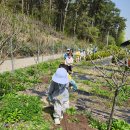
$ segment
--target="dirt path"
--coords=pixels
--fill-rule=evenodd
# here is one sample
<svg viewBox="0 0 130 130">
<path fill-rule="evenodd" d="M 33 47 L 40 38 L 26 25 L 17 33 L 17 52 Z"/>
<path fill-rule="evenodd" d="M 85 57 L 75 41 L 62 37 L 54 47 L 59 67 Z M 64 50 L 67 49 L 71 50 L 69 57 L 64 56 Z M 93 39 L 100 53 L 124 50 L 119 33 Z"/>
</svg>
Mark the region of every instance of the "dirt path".
<svg viewBox="0 0 130 130">
<path fill-rule="evenodd" d="M 17 69 L 22 68 L 36 64 L 36 58 L 32 57 L 27 57 L 29 58 L 18 59 L 14 59 L 14 69 Z M 12 67 L 11 60 L 6 60 L 0 67 L 0 73 L 7 71 L 11 71 L 12 69 Z M 39 63 L 53 59 L 56 59 L 61 57 L 63 55 L 61 54 L 54 54 L 56 55 L 43 56 L 45 57 L 40 56 L 39 59 Z"/>
</svg>

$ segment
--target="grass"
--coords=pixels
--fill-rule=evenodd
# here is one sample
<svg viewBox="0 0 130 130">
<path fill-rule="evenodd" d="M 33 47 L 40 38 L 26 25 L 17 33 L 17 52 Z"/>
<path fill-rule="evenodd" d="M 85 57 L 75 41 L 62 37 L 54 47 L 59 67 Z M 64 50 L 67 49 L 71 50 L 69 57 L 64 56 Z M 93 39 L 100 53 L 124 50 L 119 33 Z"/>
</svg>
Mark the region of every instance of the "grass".
<svg viewBox="0 0 130 130">
<path fill-rule="evenodd" d="M 84 111 L 86 112 L 82 113 L 85 114 L 89 121 L 91 127 L 94 128 L 98 129 L 99 130 L 107 130 L 107 122 L 101 122 L 98 120 L 94 118 L 93 119 L 92 113 Z M 129 130 L 130 128 L 130 124 L 129 124 L 123 120 L 118 120 L 120 119 L 116 120 L 118 119 L 113 119 L 112 125 L 112 129 L 110 130 Z"/>
<path fill-rule="evenodd" d="M 92 88 L 88 90 L 90 91 L 89 92 L 94 94 L 95 95 L 102 97 L 105 97 L 111 100 L 113 98 L 114 94 L 114 88 L 107 83 L 106 82 L 101 76 L 100 78 L 97 76 L 101 74 L 99 74 L 90 68 L 91 69 L 87 69 L 87 67 L 85 70 L 84 66 L 87 66 L 87 62 L 85 65 L 85 62 L 81 62 L 80 65 L 81 66 L 79 66 L 75 69 L 77 73 L 78 72 L 80 74 L 82 73 L 86 75 L 92 75 L 94 77 L 95 81 L 87 80 L 81 80 L 77 79 L 75 80 L 79 83 L 77 84 L 83 83 L 84 85 L 84 87 L 80 86 L 79 89 L 85 91 L 89 91 L 85 89 L 85 85 L 87 87 L 86 85 L 88 85 L 88 87 Z M 130 92 L 129 87 L 126 87 L 125 85 L 121 91 L 118 97 L 118 105 L 122 105 L 123 103 L 123 102 L 127 101 L 130 97 Z M 104 66 L 105 69 L 112 69 L 116 70 L 118 69 L 115 65 L 114 67 L 110 65 L 111 66 Z M 110 75 L 111 75 L 111 72 L 107 71 L 107 74 Z M 130 78 L 129 76 L 128 79 Z M 83 65 L 83 69 L 82 67 Z M 129 81 L 128 82 L 129 84 Z"/>
<path fill-rule="evenodd" d="M 47 75 L 51 77 L 52 75 L 58 67 L 60 63 L 60 60 L 55 60 L 57 61 L 53 61 L 41 63 L 40 64 L 29 67 L 23 69 L 19 69 L 14 72 L 15 73 L 8 72 L 1 74 L 0 75 L 0 86 L 1 84 L 0 91 L 0 96 L 5 95 L 3 94 L 7 94 L 11 92 L 19 91 L 24 90 L 28 88 L 30 88 L 39 83 L 42 82 L 41 79 L 44 75 Z"/>
<path fill-rule="evenodd" d="M 50 130 L 50 125 L 52 125 L 52 122 L 46 120 L 44 115 L 43 108 L 44 103 L 43 105 L 38 97 L 37 97 L 21 95 L 14 94 L 18 91 L 24 90 L 32 87 L 39 83 L 44 83 L 44 81 L 42 81 L 42 77 L 48 76 L 49 80 L 50 80 L 52 75 L 58 67 L 60 63 L 60 60 L 54 60 L 56 61 L 51 61 L 38 64 L 39 65 L 34 65 L 23 69 L 19 69 L 17 70 L 13 73 L 8 72 L 1 74 L 0 75 L 0 107 L 0 127 L 2 130 L 6 129 L 13 130 L 15 129 L 20 130 L 26 130 L 24 129 L 31 130 L 37 130 L 35 129 L 43 130 Z"/>
<path fill-rule="evenodd" d="M 41 104 L 40 99 L 36 97 L 21 95 L 16 95 L 15 92 L 29 88 L 34 86 L 39 83 L 44 82 L 42 81 L 41 80 L 43 76 L 48 76 L 50 81 L 52 75 L 58 67 L 60 62 L 60 60 L 56 60 L 56 61 L 45 62 L 40 64 L 22 69 L 17 70 L 13 73 L 5 72 L 7 73 L 1 74 L 0 75 L 0 86 L 1 84 L 0 93 L 1 97 L 0 98 L 0 127 L 4 130 L 7 126 L 10 130 L 13 129 L 23 130 L 25 129 L 36 130 L 34 129 L 45 130 L 49 130 L 52 125 L 52 123 L 50 120 L 44 119 L 46 116 L 43 109 L 43 104 Z M 113 93 L 111 88 L 110 88 L 108 84 L 99 79 L 94 81 L 77 79 L 74 77 L 76 80 L 79 90 L 85 91 L 88 92 L 93 93 L 94 97 L 98 98 L 103 97 L 102 100 L 105 96 L 108 100 L 107 101 L 103 100 L 104 105 L 108 108 L 112 107 L 111 106 L 111 97 L 113 97 Z M 119 102 L 122 106 L 122 102 L 126 101 L 130 96 L 130 86 L 125 86 L 121 91 L 121 92 L 118 98 Z M 92 73 L 96 80 L 96 72 L 93 74 L 93 69 L 89 71 L 89 70 L 85 68 L 81 66 L 85 66 L 85 62 L 83 62 L 77 67 L 73 69 L 80 74 L 82 73 L 86 75 Z M 100 130 L 105 130 L 106 128 L 106 124 L 90 118 L 90 123 L 94 128 L 98 128 Z M 78 94 L 76 93 L 70 93 L 70 101 L 75 102 L 78 98 Z M 71 108 L 67 110 L 67 114 L 74 115 L 78 112 L 73 108 Z M 78 123 L 78 121 L 75 117 L 74 119 L 68 121 Z M 105 91 L 102 87 L 102 86 L 109 87 Z M 113 130 L 115 130 L 114 129 L 116 125 L 114 125 Z M 14 92 L 13 93 L 15 94 L 9 94 L 10 93 Z M 118 121 L 119 125 L 121 124 Z M 63 128 L 59 128 L 59 130 L 61 129 Z M 109 99 L 110 102 L 108 102 Z M 118 129 L 121 130 L 123 129 Z"/>
<path fill-rule="evenodd" d="M 70 101 L 76 101 L 78 98 L 78 94 L 74 92 L 72 93 L 70 93 L 69 97 Z"/>
<path fill-rule="evenodd" d="M 77 110 L 73 107 L 72 107 L 68 109 L 67 108 L 66 113 L 69 115 L 73 115 L 77 114 Z"/>
</svg>

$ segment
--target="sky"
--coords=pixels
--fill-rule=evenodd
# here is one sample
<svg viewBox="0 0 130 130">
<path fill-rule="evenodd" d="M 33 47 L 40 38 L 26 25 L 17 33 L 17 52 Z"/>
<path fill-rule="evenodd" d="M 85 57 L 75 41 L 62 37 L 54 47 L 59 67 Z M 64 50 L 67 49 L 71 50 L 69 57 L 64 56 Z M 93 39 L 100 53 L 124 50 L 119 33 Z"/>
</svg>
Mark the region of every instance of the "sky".
<svg viewBox="0 0 130 130">
<path fill-rule="evenodd" d="M 130 40 L 130 0 L 112 0 L 116 5 L 116 7 L 120 9 L 121 13 L 120 12 L 120 16 L 125 18 L 126 20 L 127 18 L 126 24 L 126 28 L 125 32 L 126 36 L 125 37 L 126 39 L 124 40 Z"/>
</svg>

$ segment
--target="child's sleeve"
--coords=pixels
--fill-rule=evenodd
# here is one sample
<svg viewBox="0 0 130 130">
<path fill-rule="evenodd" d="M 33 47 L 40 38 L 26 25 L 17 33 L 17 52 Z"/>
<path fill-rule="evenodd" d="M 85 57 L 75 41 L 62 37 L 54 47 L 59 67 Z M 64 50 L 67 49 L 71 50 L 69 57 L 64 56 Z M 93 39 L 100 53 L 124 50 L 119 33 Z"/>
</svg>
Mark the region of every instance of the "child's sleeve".
<svg viewBox="0 0 130 130">
<path fill-rule="evenodd" d="M 71 86 L 72 86 L 74 91 L 78 90 L 77 89 L 77 85 L 76 82 L 72 79 L 70 81 Z"/>
</svg>

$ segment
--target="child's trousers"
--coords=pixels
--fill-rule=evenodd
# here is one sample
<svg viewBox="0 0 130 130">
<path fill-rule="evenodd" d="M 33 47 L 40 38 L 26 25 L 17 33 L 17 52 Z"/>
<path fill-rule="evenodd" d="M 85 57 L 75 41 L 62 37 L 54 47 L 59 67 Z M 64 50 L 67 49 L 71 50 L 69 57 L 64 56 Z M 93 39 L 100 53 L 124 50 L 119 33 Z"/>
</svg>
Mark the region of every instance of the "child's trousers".
<svg viewBox="0 0 130 130">
<path fill-rule="evenodd" d="M 63 117 L 63 113 L 67 110 L 65 109 L 69 108 L 69 101 L 66 101 L 62 103 L 61 102 L 57 100 L 56 102 L 55 100 L 54 107 L 54 112 L 53 117 L 56 118 L 62 119 Z"/>
</svg>

